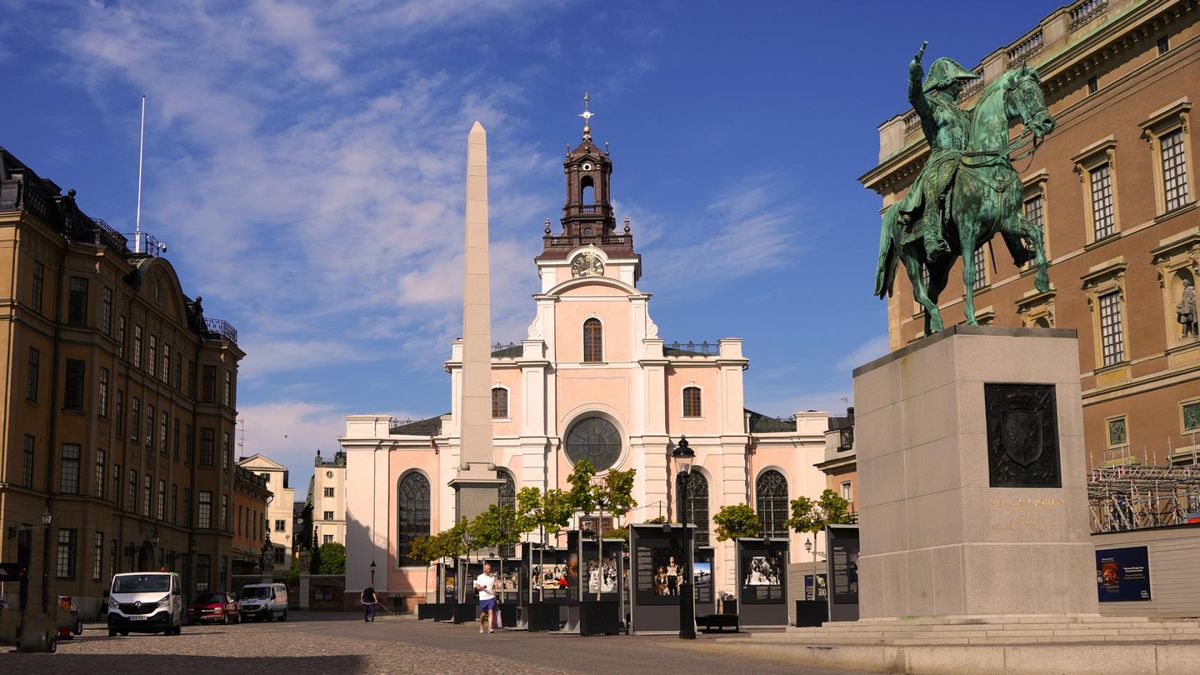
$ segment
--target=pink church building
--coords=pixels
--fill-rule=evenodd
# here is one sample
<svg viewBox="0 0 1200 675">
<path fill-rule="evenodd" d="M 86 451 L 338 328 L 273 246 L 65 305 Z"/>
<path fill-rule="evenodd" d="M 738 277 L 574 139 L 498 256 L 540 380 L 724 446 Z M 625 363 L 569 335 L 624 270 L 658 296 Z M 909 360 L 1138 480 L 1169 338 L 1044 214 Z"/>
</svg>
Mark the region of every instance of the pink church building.
<svg viewBox="0 0 1200 675">
<path fill-rule="evenodd" d="M 610 194 L 611 158 L 586 136 L 565 159 L 566 195 L 561 232 L 553 233 L 547 220 L 543 251 L 534 261 L 541 284 L 526 337 L 520 344 L 493 351 L 491 363 L 494 464 L 501 480 L 500 501 L 511 503 L 521 487 L 564 488 L 574 462 L 587 458 L 600 470 L 636 468 L 636 508 L 623 521 L 642 522 L 662 515 L 677 523 L 684 504 L 677 493 L 671 449 L 685 435 L 696 455 L 689 485 L 688 521 L 698 524 L 695 544 L 715 546 L 715 591 L 734 591 L 734 542 L 718 542 L 709 518 L 725 505 L 748 503 L 758 512 L 766 536 L 791 539 L 792 562 L 811 559 L 803 547 L 808 537 L 790 533 L 784 525 L 790 500 L 802 495 L 816 498 L 825 487 L 825 475 L 813 465 L 824 461 L 827 413 L 807 411 L 785 420 L 762 416 L 745 408 L 743 374 L 749 366 L 740 338 L 722 338 L 714 344 L 668 344 L 648 311 L 651 294 L 638 288 L 643 260 L 635 250 L 628 219 L 618 231 Z M 374 575 L 375 588 L 384 597 L 404 597 L 410 605 L 434 592 L 434 579 L 423 564 L 406 557 L 411 539 L 453 526 L 455 493 L 448 485 L 458 467 L 462 344 L 457 339 L 444 366 L 452 381 L 451 410 L 442 416 L 400 424 L 387 415 L 348 415 L 342 445 L 347 455 L 347 597 L 355 597 Z"/>
</svg>

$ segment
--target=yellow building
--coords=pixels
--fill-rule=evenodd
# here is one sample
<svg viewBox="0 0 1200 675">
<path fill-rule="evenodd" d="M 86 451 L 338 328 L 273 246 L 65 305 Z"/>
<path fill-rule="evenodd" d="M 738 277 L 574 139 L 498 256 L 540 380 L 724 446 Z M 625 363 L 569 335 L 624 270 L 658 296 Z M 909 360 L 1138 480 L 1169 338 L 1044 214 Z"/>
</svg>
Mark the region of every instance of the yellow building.
<svg viewBox="0 0 1200 675">
<path fill-rule="evenodd" d="M 190 592 L 227 587 L 232 549 L 230 506 L 234 477 L 231 441 L 234 431 L 238 363 L 243 356 L 231 325 L 204 316 L 200 298 L 189 299 L 157 240 L 144 234 L 131 250 L 129 239 L 79 209 L 74 198 L 0 147 L 0 359 L 0 561 L 25 563 L 30 571 L 29 599 L 35 609 L 60 594 L 74 596 L 84 617 L 96 616 L 113 572 L 165 568 L 182 573 Z M 16 584 L 9 584 L 6 600 L 17 605 Z"/>
</svg>

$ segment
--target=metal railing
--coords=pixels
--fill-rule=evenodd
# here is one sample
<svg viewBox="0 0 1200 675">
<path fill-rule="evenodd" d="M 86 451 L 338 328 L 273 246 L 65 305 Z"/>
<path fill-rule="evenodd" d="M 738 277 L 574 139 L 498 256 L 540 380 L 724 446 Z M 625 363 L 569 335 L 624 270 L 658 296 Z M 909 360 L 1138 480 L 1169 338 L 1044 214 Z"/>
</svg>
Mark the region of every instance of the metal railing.
<svg viewBox="0 0 1200 675">
<path fill-rule="evenodd" d="M 580 235 L 576 236 L 566 235 L 556 235 L 554 236 L 545 236 L 544 240 L 546 247 L 576 247 L 591 244 L 599 246 L 606 246 L 628 248 L 632 248 L 632 235 Z"/>
<path fill-rule="evenodd" d="M 237 343 L 237 330 L 233 325 L 222 319 L 210 318 L 205 318 L 205 325 L 208 332 L 219 336 L 235 344 Z"/>
<path fill-rule="evenodd" d="M 680 353 L 680 355 L 695 356 L 710 356 L 719 354 L 719 344 L 705 341 L 698 343 L 690 341 L 686 343 L 675 342 L 663 345 L 665 349 L 671 349 Z"/>
<path fill-rule="evenodd" d="M 1084 0 L 1069 11 L 1070 22 L 1069 23 L 1069 30 L 1074 31 L 1080 28 L 1105 12 L 1108 8 L 1109 4 L 1109 0 Z"/>
</svg>

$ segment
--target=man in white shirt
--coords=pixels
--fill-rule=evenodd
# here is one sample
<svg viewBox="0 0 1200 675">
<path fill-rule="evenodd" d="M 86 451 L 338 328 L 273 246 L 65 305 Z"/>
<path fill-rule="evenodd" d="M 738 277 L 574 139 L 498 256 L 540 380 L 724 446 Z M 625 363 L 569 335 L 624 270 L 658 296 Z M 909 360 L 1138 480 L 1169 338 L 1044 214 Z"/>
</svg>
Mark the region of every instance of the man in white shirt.
<svg viewBox="0 0 1200 675">
<path fill-rule="evenodd" d="M 474 587 L 478 594 L 479 599 L 480 619 L 480 634 L 484 633 L 485 626 L 488 633 L 492 633 L 493 615 L 497 608 L 495 596 L 495 578 L 491 575 L 492 569 L 489 563 L 485 563 L 482 574 L 474 580 Z"/>
</svg>

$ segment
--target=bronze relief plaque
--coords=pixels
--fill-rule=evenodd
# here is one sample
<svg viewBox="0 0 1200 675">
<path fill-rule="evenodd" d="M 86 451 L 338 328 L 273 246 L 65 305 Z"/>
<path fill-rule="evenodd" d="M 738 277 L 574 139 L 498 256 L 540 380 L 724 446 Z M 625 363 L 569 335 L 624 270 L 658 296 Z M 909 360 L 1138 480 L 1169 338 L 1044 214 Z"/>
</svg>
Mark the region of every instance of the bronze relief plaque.
<svg viewBox="0 0 1200 675">
<path fill-rule="evenodd" d="M 990 487 L 1062 487 L 1054 385 L 984 383 Z"/>
</svg>

